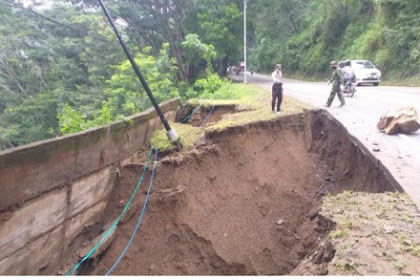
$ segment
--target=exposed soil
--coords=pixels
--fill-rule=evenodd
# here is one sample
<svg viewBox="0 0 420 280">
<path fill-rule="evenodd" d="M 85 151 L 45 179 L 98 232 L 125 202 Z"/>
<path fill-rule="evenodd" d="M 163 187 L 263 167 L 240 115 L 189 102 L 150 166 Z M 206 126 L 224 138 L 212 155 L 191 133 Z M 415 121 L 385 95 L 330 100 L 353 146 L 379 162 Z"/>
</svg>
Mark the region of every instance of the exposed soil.
<svg viewBox="0 0 420 280">
<path fill-rule="evenodd" d="M 193 126 L 199 127 L 203 125 L 204 120 L 206 120 L 204 125 L 220 121 L 224 115 L 234 113 L 236 110 L 236 105 L 218 105 L 212 111 L 212 107 L 203 107 L 199 109 L 188 119 L 187 123 Z M 179 122 L 185 119 L 188 115 L 192 114 L 195 109 L 189 106 L 186 106 L 179 111 L 177 115 L 177 121 Z"/>
<path fill-rule="evenodd" d="M 325 111 L 313 111 L 228 129 L 206 135 L 206 139 L 192 150 L 171 154 L 160 159 L 154 184 L 147 211 L 138 234 L 126 255 L 114 271 L 113 275 L 283 275 L 291 273 L 307 255 L 313 253 L 328 234 L 336 226 L 333 222 L 319 214 L 323 197 L 328 193 L 339 193 L 345 190 L 353 190 L 373 192 L 393 191 L 399 189 L 384 167 L 354 139 L 347 134 L 346 130 Z M 92 264 L 88 273 L 103 275 L 113 264 L 127 243 L 137 221 L 139 211 L 145 196 L 143 192 L 119 228 L 113 242 L 96 263 Z M 142 165 L 131 164 L 122 168 L 122 178 L 106 211 L 106 220 L 111 220 L 118 215 L 137 182 Z M 334 256 L 335 250 L 330 246 L 317 258 L 318 262 L 328 263 Z"/>
<path fill-rule="evenodd" d="M 418 233 L 420 229 L 420 214 L 412 200 L 405 193 L 384 193 L 378 194 L 345 192 L 336 196 L 329 196 L 324 199 L 321 215 L 327 217 L 336 223 L 336 229 L 330 233 L 328 238 L 313 254 L 309 256 L 293 271 L 293 275 L 327 275 L 420 275 L 420 237 Z M 328 257 L 328 262 L 319 262 L 319 256 Z"/>
</svg>

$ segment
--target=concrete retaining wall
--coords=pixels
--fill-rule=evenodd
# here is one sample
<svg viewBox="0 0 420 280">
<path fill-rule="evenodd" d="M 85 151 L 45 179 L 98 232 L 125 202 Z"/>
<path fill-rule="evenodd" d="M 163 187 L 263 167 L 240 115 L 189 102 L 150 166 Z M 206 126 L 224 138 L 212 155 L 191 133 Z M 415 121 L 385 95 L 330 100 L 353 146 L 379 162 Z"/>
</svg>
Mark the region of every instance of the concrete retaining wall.
<svg viewBox="0 0 420 280">
<path fill-rule="evenodd" d="M 148 144 L 152 133 L 162 126 L 155 110 L 151 109 L 140 114 L 131 117 L 124 121 L 117 122 L 110 125 L 55 139 L 44 141 L 5 151 L 0 153 L 0 274 L 28 274 L 32 275 L 56 273 L 61 259 L 71 256 L 74 250 L 86 240 L 86 232 L 92 229 L 100 220 L 110 195 L 117 181 L 118 168 L 121 162 Z M 170 121 L 174 121 L 179 102 L 178 98 L 161 104 L 163 112 Z"/>
</svg>

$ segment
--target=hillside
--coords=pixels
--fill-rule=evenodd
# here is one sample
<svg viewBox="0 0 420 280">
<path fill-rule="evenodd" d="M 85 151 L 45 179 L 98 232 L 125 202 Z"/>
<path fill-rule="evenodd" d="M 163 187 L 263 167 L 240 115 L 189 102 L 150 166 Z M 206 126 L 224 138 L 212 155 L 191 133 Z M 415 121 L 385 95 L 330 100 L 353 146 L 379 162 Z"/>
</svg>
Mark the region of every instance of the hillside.
<svg viewBox="0 0 420 280">
<path fill-rule="evenodd" d="M 401 1 L 391 0 L 286 0 L 282 1 L 270 0 L 262 0 L 251 4 L 250 12 L 254 13 L 253 17 L 257 38 L 251 54 L 252 67 L 261 71 L 270 71 L 276 61 L 281 62 L 286 70 L 298 76 L 313 77 L 324 77 L 328 69 L 330 60 L 359 59 L 366 59 L 372 61 L 383 73 L 384 81 L 414 84 L 420 84 L 419 64 L 420 60 L 420 3 L 416 0 L 405 0 Z"/>
</svg>

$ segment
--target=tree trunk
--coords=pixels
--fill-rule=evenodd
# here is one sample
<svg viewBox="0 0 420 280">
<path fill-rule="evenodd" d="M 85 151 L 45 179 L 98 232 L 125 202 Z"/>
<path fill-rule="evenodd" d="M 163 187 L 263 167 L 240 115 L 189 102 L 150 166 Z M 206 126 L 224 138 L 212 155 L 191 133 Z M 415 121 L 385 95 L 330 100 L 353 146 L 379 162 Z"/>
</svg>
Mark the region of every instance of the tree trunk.
<svg viewBox="0 0 420 280">
<path fill-rule="evenodd" d="M 219 76 L 221 77 L 225 77 L 227 73 L 228 61 L 228 57 L 226 57 L 222 59 L 218 64 L 218 69 L 217 71 Z"/>
</svg>

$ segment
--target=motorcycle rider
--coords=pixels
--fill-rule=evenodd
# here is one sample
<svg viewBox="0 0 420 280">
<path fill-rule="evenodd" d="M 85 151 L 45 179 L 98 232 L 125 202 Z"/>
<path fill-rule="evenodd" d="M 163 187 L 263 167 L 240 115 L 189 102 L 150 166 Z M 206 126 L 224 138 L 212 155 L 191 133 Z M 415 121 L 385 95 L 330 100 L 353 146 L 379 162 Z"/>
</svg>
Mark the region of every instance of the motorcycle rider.
<svg viewBox="0 0 420 280">
<path fill-rule="evenodd" d="M 352 69 L 350 60 L 348 60 L 344 62 L 344 66 L 342 70 L 342 72 L 344 80 L 344 86 L 345 90 L 349 90 L 349 83 L 352 83 L 355 79 L 356 78 L 355 75 L 353 68 Z"/>
</svg>

